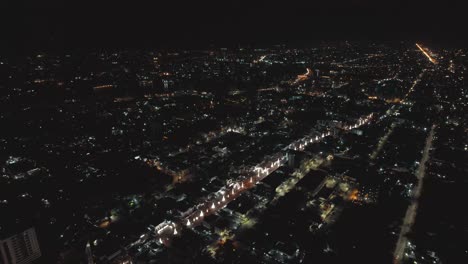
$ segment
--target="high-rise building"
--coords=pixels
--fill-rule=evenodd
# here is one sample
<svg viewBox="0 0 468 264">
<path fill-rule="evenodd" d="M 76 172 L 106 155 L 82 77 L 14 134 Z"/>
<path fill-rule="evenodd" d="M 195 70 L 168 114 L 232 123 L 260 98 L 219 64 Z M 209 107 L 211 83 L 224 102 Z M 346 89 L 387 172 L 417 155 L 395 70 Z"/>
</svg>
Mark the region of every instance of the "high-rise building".
<svg viewBox="0 0 468 264">
<path fill-rule="evenodd" d="M 32 263 L 32 261 L 38 259 L 41 255 L 41 253 L 35 230 L 33 227 L 32 227 L 22 232 L 1 240 L 0 241 L 0 264 L 25 264 Z"/>
<path fill-rule="evenodd" d="M 87 242 L 85 250 L 87 256 L 88 262 L 88 264 L 94 264 L 94 258 L 92 252 L 91 246 L 88 240 L 88 244 Z"/>
<path fill-rule="evenodd" d="M 167 80 L 163 80 L 164 89 L 167 90 L 169 87 L 169 81 Z"/>
</svg>

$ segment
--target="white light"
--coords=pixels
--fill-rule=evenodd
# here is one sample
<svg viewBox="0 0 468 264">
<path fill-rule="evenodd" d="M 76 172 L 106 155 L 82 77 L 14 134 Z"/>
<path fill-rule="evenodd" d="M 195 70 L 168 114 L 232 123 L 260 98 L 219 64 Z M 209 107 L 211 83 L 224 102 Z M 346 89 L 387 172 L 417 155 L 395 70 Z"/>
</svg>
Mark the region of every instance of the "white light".
<svg viewBox="0 0 468 264">
<path fill-rule="evenodd" d="M 189 219 L 187 220 L 187 224 L 185 225 L 190 226 L 191 224 L 191 223 Z"/>
<path fill-rule="evenodd" d="M 159 238 L 159 243 L 162 244 L 163 244 L 163 242 L 161 238 Z"/>
<path fill-rule="evenodd" d="M 213 202 L 211 208 L 214 209 L 215 209 L 215 204 Z"/>
<path fill-rule="evenodd" d="M 177 229 L 174 229 L 174 235 L 177 235 L 178 234 Z"/>
<path fill-rule="evenodd" d="M 225 197 L 223 195 L 222 200 L 224 203 L 225 201 Z"/>
<path fill-rule="evenodd" d="M 204 215 L 202 210 L 200 213 L 200 217 L 203 217 Z"/>
</svg>

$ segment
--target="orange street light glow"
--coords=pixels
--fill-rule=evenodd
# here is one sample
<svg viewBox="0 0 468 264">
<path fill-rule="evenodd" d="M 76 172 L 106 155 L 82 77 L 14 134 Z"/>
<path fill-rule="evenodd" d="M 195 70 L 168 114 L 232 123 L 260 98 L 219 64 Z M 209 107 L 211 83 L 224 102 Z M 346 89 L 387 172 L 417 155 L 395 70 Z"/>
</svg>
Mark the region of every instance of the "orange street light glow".
<svg viewBox="0 0 468 264">
<path fill-rule="evenodd" d="M 423 51 L 423 53 L 430 61 L 431 62 L 434 64 L 438 63 L 423 49 L 417 42 L 416 45 L 419 49 L 419 51 L 420 49 L 422 53 Z"/>
</svg>

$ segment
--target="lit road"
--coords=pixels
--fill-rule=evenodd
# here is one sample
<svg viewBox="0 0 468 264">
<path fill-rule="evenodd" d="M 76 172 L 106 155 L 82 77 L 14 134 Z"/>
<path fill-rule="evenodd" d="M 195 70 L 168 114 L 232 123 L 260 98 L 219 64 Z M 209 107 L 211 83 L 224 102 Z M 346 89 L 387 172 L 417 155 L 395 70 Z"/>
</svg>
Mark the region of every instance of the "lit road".
<svg viewBox="0 0 468 264">
<path fill-rule="evenodd" d="M 255 63 L 259 63 L 264 61 L 267 57 L 267 55 L 263 55 L 257 60 L 252 61 Z"/>
<path fill-rule="evenodd" d="M 409 88 L 407 93 L 405 95 L 401 101 L 403 103 L 404 103 L 414 90 L 416 86 L 420 83 L 424 76 L 427 71 L 428 70 L 424 69 L 413 82 L 411 87 Z M 397 105 L 394 105 L 388 109 L 386 113 L 387 114 L 381 117 L 383 118 L 391 115 L 394 113 L 396 106 Z"/>
<path fill-rule="evenodd" d="M 426 72 L 426 70 L 425 68 L 415 80 L 413 83 L 413 84 L 405 95 L 402 101 L 406 100 L 406 99 L 414 90 L 414 89 L 419 82 L 421 81 L 423 77 Z"/>
<path fill-rule="evenodd" d="M 437 64 L 437 61 L 433 58 L 431 57 L 429 53 L 424 50 L 417 42 L 416 45 L 421 52 L 428 58 L 431 63 L 436 64 Z"/>
<path fill-rule="evenodd" d="M 296 79 L 293 83 L 293 85 L 306 80 L 310 78 L 310 76 L 313 74 L 311 70 L 312 69 L 306 68 L 306 73 L 304 74 L 298 75 Z"/>
<path fill-rule="evenodd" d="M 423 185 L 424 175 L 425 177 L 426 162 L 428 161 L 431 147 L 434 136 L 435 125 L 433 125 L 429 134 L 427 138 L 421 161 L 417 171 L 416 176 L 418 178 L 418 182 L 413 191 L 412 204 L 408 208 L 404 217 L 403 222 L 394 254 L 394 263 L 397 264 L 401 263 L 401 262 L 404 257 L 405 249 L 409 242 L 407 236 L 406 236 L 411 229 L 414 223 L 416 217 L 419 200 L 421 193 Z"/>
<path fill-rule="evenodd" d="M 373 160 L 377 158 L 377 156 L 383 148 L 387 141 L 389 137 L 393 132 L 397 124 L 394 121 L 390 126 L 390 127 L 384 136 L 381 138 L 380 139 L 377 145 L 377 147 L 371 155 L 370 154 L 370 159 Z"/>
</svg>

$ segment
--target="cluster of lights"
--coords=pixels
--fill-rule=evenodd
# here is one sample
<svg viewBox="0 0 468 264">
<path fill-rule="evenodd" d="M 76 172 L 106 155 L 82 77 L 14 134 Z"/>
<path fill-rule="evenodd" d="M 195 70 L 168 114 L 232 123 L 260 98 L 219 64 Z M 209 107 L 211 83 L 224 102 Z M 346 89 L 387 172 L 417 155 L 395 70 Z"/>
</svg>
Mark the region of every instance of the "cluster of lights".
<svg viewBox="0 0 468 264">
<path fill-rule="evenodd" d="M 158 241 L 159 241 L 160 244 L 164 244 L 164 242 L 162 236 L 163 238 L 163 232 L 164 234 L 165 232 L 167 237 L 171 232 L 173 236 L 178 235 L 178 231 L 175 223 L 171 222 L 172 223 L 167 224 L 158 230 L 156 227 L 157 231 L 156 233 L 160 236 Z M 166 233 L 167 229 L 170 233 Z M 168 241 L 168 238 L 166 238 L 164 240 Z M 144 236 L 143 234 L 142 238 Z"/>
<path fill-rule="evenodd" d="M 242 180 L 229 185 L 230 191 L 226 192 L 224 186 L 218 193 L 223 194 L 216 200 L 195 206 L 202 209 L 198 210 L 186 218 L 185 226 L 190 227 L 194 226 L 199 221 L 209 214 L 210 212 L 214 212 L 220 208 L 220 206 L 225 204 L 236 197 L 237 194 L 244 190 L 246 186 L 244 182 L 246 180 Z M 265 162 L 261 165 L 255 166 L 252 171 L 256 174 L 257 179 L 252 175 L 246 183 L 251 183 L 247 185 L 260 182 L 258 181 L 267 176 L 283 164 L 288 158 L 286 154 L 282 154 L 276 161 Z M 295 142 L 289 145 L 288 148 L 297 150 L 298 149 L 302 150 L 310 143 L 314 143 L 332 134 L 330 130 L 314 137 L 306 137 Z M 161 237 L 167 228 L 170 232 L 166 234 L 169 236 L 171 232 L 173 236 L 179 234 L 174 223 L 171 223 L 158 230 L 157 233 L 160 237 L 159 240 L 162 245 L 163 241 Z M 369 122 L 373 116 L 373 113 L 363 118 L 360 118 L 357 123 L 351 126 L 346 126 L 345 130 L 353 129 L 363 125 Z"/>
<path fill-rule="evenodd" d="M 323 133 L 319 136 L 311 137 L 310 138 L 308 137 L 298 140 L 287 147 L 290 149 L 294 149 L 295 151 L 299 150 L 303 150 L 309 143 L 313 143 L 322 139 L 325 137 L 332 135 L 330 131 L 327 132 Z"/>
<path fill-rule="evenodd" d="M 360 118 L 356 124 L 347 126 L 344 127 L 345 130 L 350 130 L 355 129 L 370 122 L 373 116 L 373 113 L 372 113 L 367 116 L 363 118 Z"/>
</svg>

